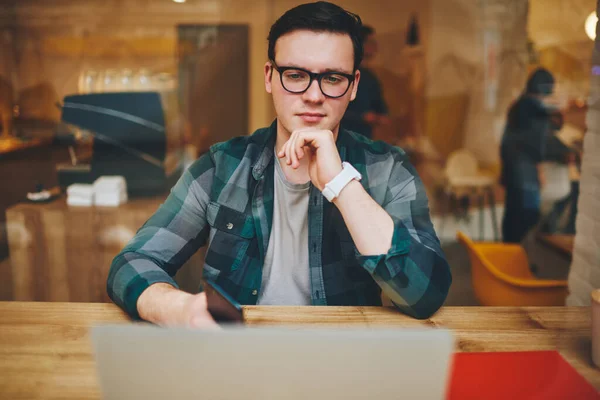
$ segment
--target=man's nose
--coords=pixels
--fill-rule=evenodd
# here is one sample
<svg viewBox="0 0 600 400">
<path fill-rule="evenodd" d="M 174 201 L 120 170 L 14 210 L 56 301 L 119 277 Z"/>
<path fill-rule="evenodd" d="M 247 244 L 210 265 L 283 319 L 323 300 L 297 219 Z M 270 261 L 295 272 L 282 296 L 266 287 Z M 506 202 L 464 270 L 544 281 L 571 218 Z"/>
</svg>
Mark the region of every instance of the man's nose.
<svg viewBox="0 0 600 400">
<path fill-rule="evenodd" d="M 325 98 L 319 86 L 319 83 L 317 79 L 316 79 L 311 82 L 311 83 L 308 89 L 303 93 L 303 97 L 305 101 L 314 102 L 323 102 Z"/>
</svg>

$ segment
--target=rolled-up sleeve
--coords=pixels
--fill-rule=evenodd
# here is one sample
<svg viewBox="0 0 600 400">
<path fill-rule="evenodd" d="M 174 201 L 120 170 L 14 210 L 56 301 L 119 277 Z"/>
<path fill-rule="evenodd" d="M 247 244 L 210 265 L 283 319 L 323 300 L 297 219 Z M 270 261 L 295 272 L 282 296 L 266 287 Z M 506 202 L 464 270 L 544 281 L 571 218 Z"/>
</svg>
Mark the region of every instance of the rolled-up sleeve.
<svg viewBox="0 0 600 400">
<path fill-rule="evenodd" d="M 390 174 L 384 210 L 390 215 L 394 223 L 394 230 L 391 247 L 387 254 L 368 256 L 358 255 L 358 261 L 372 276 L 382 290 L 402 312 L 419 319 L 428 318 L 440 308 L 446 299 L 452 280 L 450 269 L 430 219 L 428 202 L 424 186 L 413 167 L 403 156 L 398 155 Z"/>
<path fill-rule="evenodd" d="M 206 242 L 210 228 L 206 219 L 206 212 L 215 170 L 211 154 L 207 153 L 190 166 L 172 189 L 166 200 L 140 229 L 132 239 L 114 259 L 109 272 L 107 283 L 107 291 L 111 299 L 134 319 L 139 319 L 137 308 L 137 301 L 142 292 L 152 284 L 162 282 L 178 287 L 173 278 L 182 265 Z"/>
</svg>

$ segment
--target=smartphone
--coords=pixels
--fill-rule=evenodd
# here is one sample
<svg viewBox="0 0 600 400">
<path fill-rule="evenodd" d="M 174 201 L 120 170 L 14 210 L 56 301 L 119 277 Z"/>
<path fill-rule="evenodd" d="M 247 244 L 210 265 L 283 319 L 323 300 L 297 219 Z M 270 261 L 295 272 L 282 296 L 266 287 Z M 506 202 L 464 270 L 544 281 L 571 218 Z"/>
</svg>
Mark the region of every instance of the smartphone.
<svg viewBox="0 0 600 400">
<path fill-rule="evenodd" d="M 208 310 L 213 318 L 218 323 L 243 323 L 243 315 L 242 306 L 228 294 L 217 284 L 211 280 L 203 280 L 203 286 L 206 294 Z"/>
</svg>

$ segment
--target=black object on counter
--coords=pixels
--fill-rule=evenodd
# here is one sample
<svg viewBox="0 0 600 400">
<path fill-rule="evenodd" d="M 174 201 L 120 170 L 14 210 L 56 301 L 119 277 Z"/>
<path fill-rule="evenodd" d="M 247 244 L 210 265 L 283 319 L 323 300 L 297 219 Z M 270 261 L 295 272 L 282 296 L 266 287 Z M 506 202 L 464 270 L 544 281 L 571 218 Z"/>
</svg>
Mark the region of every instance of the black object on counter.
<svg viewBox="0 0 600 400">
<path fill-rule="evenodd" d="M 120 92 L 118 93 L 99 93 L 67 96 L 64 101 L 62 117 L 63 122 L 75 125 L 90 132 L 94 136 L 90 180 L 105 175 L 121 175 L 126 179 L 129 196 L 151 195 L 163 192 L 173 186 L 183 170 L 180 148 L 168 149 L 168 143 L 180 143 L 181 132 L 168 131 L 169 119 L 173 118 L 173 102 L 169 102 L 169 97 L 157 92 Z M 84 171 L 77 170 L 69 173 L 75 175 Z M 169 164 L 165 162 L 169 158 L 176 161 Z M 167 135 L 172 135 L 170 142 Z M 171 152 L 171 157 L 166 156 Z"/>
</svg>

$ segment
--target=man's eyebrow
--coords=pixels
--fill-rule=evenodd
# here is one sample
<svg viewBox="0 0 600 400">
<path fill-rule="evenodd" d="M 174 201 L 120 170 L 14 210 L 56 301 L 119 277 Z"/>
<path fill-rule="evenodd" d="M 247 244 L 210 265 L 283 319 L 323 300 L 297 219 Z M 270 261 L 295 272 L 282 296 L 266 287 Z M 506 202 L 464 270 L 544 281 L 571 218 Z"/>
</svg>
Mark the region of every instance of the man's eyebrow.
<svg viewBox="0 0 600 400">
<path fill-rule="evenodd" d="M 346 74 L 351 75 L 354 73 L 352 72 L 344 71 L 344 69 L 342 68 L 326 68 L 322 71 L 317 72 L 315 73 L 332 72 L 342 73 Z M 285 64 L 279 65 L 278 63 L 278 66 L 283 67 L 289 67 L 307 70 L 310 71 L 308 68 L 303 67 L 293 63 L 288 63 L 290 64 Z"/>
<path fill-rule="evenodd" d="M 322 72 L 337 72 L 351 75 L 353 74 L 352 72 L 344 71 L 344 69 L 338 68 L 340 69 L 331 68 L 327 68 Z"/>
</svg>

